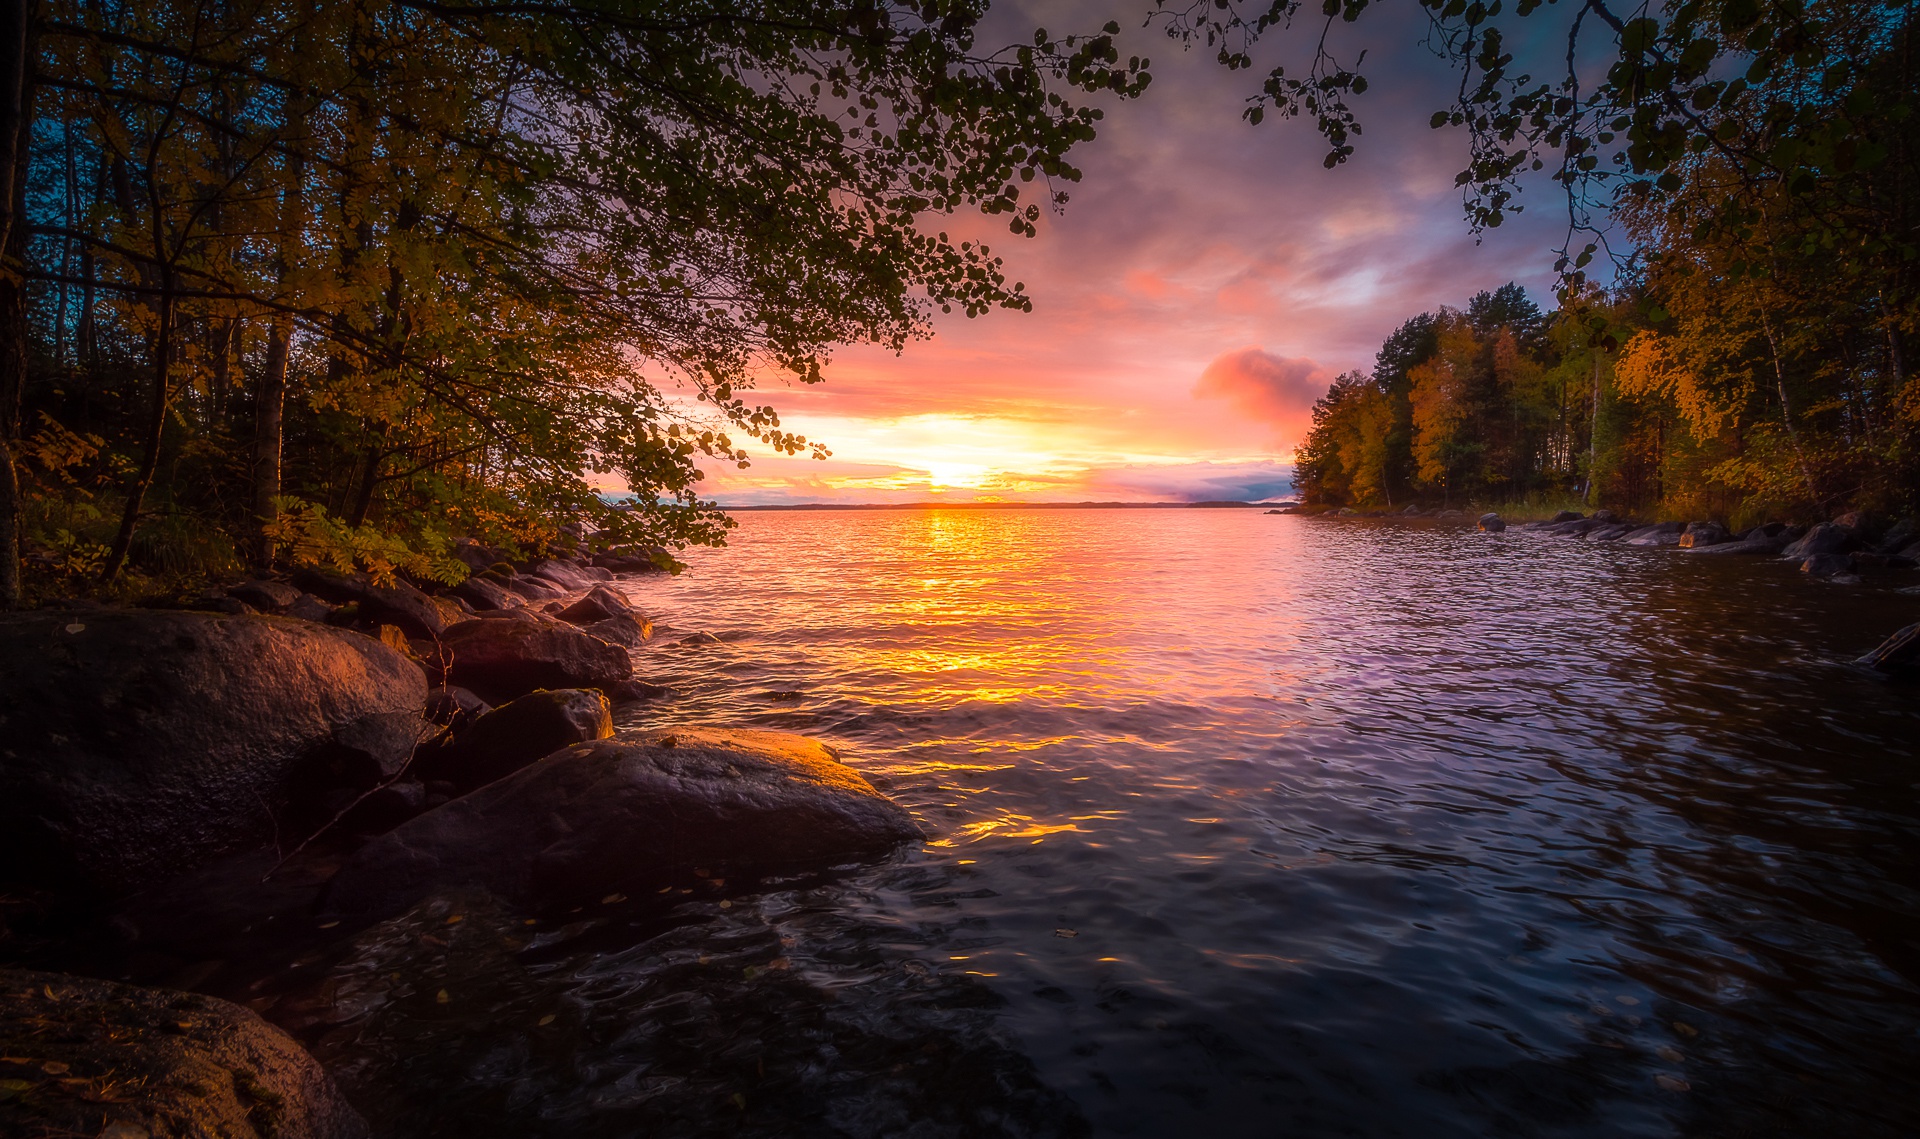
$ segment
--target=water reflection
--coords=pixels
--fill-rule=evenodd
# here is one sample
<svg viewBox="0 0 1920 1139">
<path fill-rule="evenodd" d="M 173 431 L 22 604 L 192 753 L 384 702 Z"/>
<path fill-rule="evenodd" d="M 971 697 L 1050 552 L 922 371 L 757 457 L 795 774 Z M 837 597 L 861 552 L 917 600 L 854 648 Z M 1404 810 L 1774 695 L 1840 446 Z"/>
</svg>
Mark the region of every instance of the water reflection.
<svg viewBox="0 0 1920 1139">
<path fill-rule="evenodd" d="M 1806 582 L 1788 567 L 1409 525 L 1319 523 L 1214 512 L 749 515 L 734 548 L 699 560 L 690 577 L 635 590 L 677 624 L 742 635 L 722 656 L 654 656 L 644 663 L 699 695 L 671 711 L 707 720 L 749 719 L 847 743 L 864 766 L 938 830 L 940 840 L 896 870 L 875 874 L 877 915 L 910 926 L 929 917 L 911 894 L 888 894 L 889 873 L 962 872 L 983 889 L 956 905 L 987 942 L 965 956 L 1007 1004 L 996 1020 L 1101 1134 L 1908 1134 L 1920 1117 L 1905 1087 L 1919 1051 L 1914 690 L 1840 664 L 1920 612 L 1900 581 L 1846 589 Z M 806 699 L 770 707 L 745 689 L 802 686 Z"/>
</svg>

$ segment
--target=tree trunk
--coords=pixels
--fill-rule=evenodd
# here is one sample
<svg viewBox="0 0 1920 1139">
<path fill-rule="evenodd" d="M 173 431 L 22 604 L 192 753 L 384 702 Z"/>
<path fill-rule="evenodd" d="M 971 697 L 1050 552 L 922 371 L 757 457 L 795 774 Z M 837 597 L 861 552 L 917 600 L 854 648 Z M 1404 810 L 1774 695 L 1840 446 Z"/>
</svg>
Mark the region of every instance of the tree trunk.
<svg viewBox="0 0 1920 1139">
<path fill-rule="evenodd" d="M 145 495 L 152 483 L 158 468 L 171 394 L 170 372 L 174 309 L 172 269 L 163 269 L 163 283 L 160 297 L 155 351 L 154 388 L 141 470 L 128 491 L 120 526 L 102 574 L 102 583 L 111 583 L 118 575 L 126 561 L 137 526 Z"/>
<path fill-rule="evenodd" d="M 283 442 L 283 413 L 290 347 L 290 323 L 285 317 L 275 320 L 270 337 L 265 368 L 256 391 L 253 476 L 253 511 L 256 524 L 254 539 L 253 562 L 263 571 L 272 565 L 274 544 L 268 532 L 278 517 L 277 499 L 281 496 L 281 469 Z"/>
<path fill-rule="evenodd" d="M 33 91 L 31 71 L 33 21 L 28 0 L 11 0 L 0 6 L 0 249 L 6 256 L 0 271 L 0 609 L 16 608 L 21 600 L 22 501 L 16 464 L 26 373 L 26 344 L 25 287 L 20 272 L 24 251 L 23 228 L 15 224 L 23 200 Z"/>
</svg>

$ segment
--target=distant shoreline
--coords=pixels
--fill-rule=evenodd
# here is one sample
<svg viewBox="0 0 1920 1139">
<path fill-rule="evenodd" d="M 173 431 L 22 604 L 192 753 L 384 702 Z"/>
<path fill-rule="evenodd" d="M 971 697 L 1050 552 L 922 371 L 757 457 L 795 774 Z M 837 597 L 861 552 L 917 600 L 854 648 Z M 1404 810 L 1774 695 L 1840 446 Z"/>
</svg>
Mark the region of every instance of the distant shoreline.
<svg viewBox="0 0 1920 1139">
<path fill-rule="evenodd" d="M 885 510 L 973 509 L 987 510 L 1006 509 L 1080 510 L 1087 509 L 1270 509 L 1299 505 L 1292 501 L 1256 502 L 1224 501 L 1194 502 L 1148 502 L 934 502 L 855 504 L 819 503 L 725 506 L 720 508 L 729 513 L 790 511 L 862 511 Z"/>
</svg>

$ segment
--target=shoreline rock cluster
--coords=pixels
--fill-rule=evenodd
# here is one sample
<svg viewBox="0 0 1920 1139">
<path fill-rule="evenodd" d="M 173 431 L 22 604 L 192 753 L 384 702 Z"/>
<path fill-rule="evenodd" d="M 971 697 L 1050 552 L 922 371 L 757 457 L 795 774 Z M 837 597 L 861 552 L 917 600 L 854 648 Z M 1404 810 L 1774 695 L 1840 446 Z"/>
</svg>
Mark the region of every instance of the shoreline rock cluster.
<svg viewBox="0 0 1920 1139">
<path fill-rule="evenodd" d="M 647 551 L 517 564 L 472 543 L 458 552 L 477 572 L 449 591 L 308 569 L 224 588 L 183 609 L 69 608 L 0 615 L 0 781 L 0 892 L 28 899 L 70 930 L 103 921 L 138 943 L 138 923 L 110 914 L 235 904 L 223 866 L 298 867 L 303 912 L 357 929 L 443 891 L 480 889 L 533 914 L 616 893 L 654 893 L 720 874 L 740 881 L 870 859 L 925 836 L 911 816 L 818 742 L 784 733 L 679 729 L 615 736 L 613 705 L 662 697 L 667 689 L 635 679 L 632 655 L 656 629 L 612 584 L 617 575 L 655 570 Z M 368 1128 L 299 1045 L 249 1011 L 206 996 L 0 967 L 0 1132 L 77 1128 L 75 1088 L 130 1070 L 148 1075 L 140 1090 L 87 1117 L 86 1132 L 126 1137 L 181 1133 L 358 1139 Z M 188 1109 L 174 1092 L 214 1069 L 234 1075 Z"/>
<path fill-rule="evenodd" d="M 1512 526 L 1496 512 L 1482 513 L 1473 523 L 1481 532 L 1502 533 L 1513 528 L 1525 533 L 1642 548 L 1672 548 L 1687 555 L 1773 557 L 1794 562 L 1807 577 L 1839 584 L 1858 584 L 1863 571 L 1920 569 L 1920 518 L 1909 517 L 1884 527 L 1863 512 L 1850 512 L 1809 527 L 1774 521 L 1731 532 L 1717 521 L 1643 523 L 1601 508 L 1590 515 L 1568 510 L 1547 519 Z M 1920 667 L 1920 622 L 1897 630 L 1880 646 L 1855 662 L 1883 671 L 1903 671 Z M 1325 518 L 1425 519 L 1466 524 L 1470 515 L 1458 509 L 1429 510 L 1412 505 L 1397 511 L 1318 510 L 1308 507 L 1280 511 Z"/>
</svg>

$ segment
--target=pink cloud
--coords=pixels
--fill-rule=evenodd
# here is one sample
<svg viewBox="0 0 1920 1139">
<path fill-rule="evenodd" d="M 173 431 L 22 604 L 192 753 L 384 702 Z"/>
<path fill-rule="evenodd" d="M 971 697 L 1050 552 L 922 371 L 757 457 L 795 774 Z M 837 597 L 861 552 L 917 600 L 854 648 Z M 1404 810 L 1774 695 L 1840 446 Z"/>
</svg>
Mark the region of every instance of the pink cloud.
<svg viewBox="0 0 1920 1139">
<path fill-rule="evenodd" d="M 1240 412 L 1270 424 L 1287 446 L 1298 446 L 1311 426 L 1311 407 L 1328 389 L 1336 373 L 1310 359 L 1277 356 L 1254 346 L 1222 354 L 1209 363 L 1192 391 L 1196 397 L 1228 399 Z"/>
</svg>

